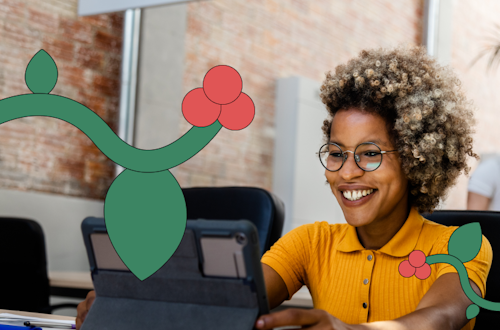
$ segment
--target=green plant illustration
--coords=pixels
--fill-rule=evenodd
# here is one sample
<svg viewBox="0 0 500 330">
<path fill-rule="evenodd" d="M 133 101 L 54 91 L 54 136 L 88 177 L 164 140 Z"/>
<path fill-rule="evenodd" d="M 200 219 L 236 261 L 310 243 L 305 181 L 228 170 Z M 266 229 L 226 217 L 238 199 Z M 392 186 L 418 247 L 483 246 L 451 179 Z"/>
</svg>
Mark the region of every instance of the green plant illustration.
<svg viewBox="0 0 500 330">
<path fill-rule="evenodd" d="M 27 66 L 25 77 L 26 83 L 32 94 L 18 95 L 0 100 L 0 124 L 16 119 L 31 116 L 46 116 L 63 120 L 75 126 L 90 138 L 95 145 L 111 160 L 125 169 L 112 183 L 105 199 L 104 210 L 105 221 L 110 239 L 117 253 L 130 270 L 138 279 L 143 280 L 149 277 L 168 261 L 179 245 L 186 227 L 186 205 L 182 191 L 178 183 L 169 170 L 193 157 L 213 139 L 223 126 L 218 119 L 223 105 L 211 104 L 216 111 L 209 124 L 193 126 L 189 131 L 174 142 L 164 147 L 153 150 L 144 150 L 132 147 L 119 138 L 99 116 L 87 107 L 69 98 L 49 94 L 56 84 L 58 75 L 57 67 L 51 56 L 41 49 L 31 60 Z M 226 122 L 231 123 L 239 120 L 236 112 L 232 111 Z M 203 109 L 191 110 L 191 118 L 202 115 Z M 233 95 L 249 104 L 247 99 L 238 96 L 243 94 L 240 89 Z M 211 84 L 212 87 L 227 77 L 223 76 Z M 250 122 L 246 119 L 248 125 L 254 117 L 252 112 Z M 247 127 L 240 124 L 237 129 Z"/>
</svg>

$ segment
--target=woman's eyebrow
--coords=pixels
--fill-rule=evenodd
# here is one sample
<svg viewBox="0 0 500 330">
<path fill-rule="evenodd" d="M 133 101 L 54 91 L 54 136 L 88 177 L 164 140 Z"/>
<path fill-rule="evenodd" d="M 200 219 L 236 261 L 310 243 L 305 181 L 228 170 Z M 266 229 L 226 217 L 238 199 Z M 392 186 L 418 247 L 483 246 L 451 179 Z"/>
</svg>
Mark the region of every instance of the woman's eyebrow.
<svg viewBox="0 0 500 330">
<path fill-rule="evenodd" d="M 334 143 L 342 147 L 345 146 L 341 143 L 337 142 L 333 140 L 330 140 L 329 143 Z"/>
<path fill-rule="evenodd" d="M 382 140 L 378 139 L 366 139 L 366 140 L 362 142 L 372 142 L 378 145 L 380 145 L 386 147 L 388 146 L 388 144 Z M 334 143 L 342 147 L 344 147 L 345 146 L 341 143 L 337 142 L 333 140 L 328 141 L 331 143 Z"/>
<path fill-rule="evenodd" d="M 372 139 L 367 141 L 368 142 L 372 142 L 378 144 L 376 145 L 388 146 L 387 143 L 379 139 Z"/>
</svg>

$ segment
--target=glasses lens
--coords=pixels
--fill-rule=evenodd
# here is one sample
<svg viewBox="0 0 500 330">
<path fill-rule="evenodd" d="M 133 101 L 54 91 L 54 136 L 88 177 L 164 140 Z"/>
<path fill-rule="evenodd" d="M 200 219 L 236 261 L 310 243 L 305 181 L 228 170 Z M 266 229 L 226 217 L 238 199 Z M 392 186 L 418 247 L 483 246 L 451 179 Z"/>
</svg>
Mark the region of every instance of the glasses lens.
<svg viewBox="0 0 500 330">
<path fill-rule="evenodd" d="M 378 168 L 382 162 L 382 158 L 381 149 L 377 145 L 369 143 L 365 143 L 359 145 L 356 149 L 355 153 L 357 157 L 355 157 L 359 166 L 366 171 L 372 171 Z"/>
<path fill-rule="evenodd" d="M 325 144 L 320 150 L 320 159 L 323 166 L 327 169 L 331 171 L 335 171 L 339 170 L 342 165 L 343 160 L 343 156 L 342 151 L 339 147 L 329 144 Z"/>
</svg>

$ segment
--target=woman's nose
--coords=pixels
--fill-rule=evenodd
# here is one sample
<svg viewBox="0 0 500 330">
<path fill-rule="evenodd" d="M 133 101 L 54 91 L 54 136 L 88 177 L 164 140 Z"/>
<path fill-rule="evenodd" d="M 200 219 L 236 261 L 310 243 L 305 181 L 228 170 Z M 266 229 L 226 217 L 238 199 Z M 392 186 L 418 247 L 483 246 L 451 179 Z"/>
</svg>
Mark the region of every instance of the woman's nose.
<svg viewBox="0 0 500 330">
<path fill-rule="evenodd" d="M 349 181 L 364 174 L 364 171 L 358 167 L 355 161 L 355 157 L 359 157 L 358 155 L 350 154 L 351 153 L 346 153 L 347 158 L 344 162 L 339 174 L 340 174 L 342 178 L 346 181 Z"/>
</svg>

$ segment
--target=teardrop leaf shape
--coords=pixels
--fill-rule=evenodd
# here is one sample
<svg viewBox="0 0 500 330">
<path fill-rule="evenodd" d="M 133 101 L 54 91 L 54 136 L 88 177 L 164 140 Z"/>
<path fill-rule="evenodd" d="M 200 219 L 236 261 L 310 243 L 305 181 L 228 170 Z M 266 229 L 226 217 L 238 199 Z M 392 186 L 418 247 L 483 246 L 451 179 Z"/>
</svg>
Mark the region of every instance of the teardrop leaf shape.
<svg viewBox="0 0 500 330">
<path fill-rule="evenodd" d="M 36 53 L 30 61 L 26 69 L 25 78 L 27 87 L 34 93 L 39 93 L 46 94 L 50 93 L 56 84 L 58 76 L 57 66 L 52 58 L 45 50 L 42 49 Z"/>
<path fill-rule="evenodd" d="M 466 315 L 467 319 L 471 319 L 475 317 L 479 314 L 480 310 L 480 309 L 477 305 L 473 304 L 472 304 L 468 306 L 466 310 Z"/>
<path fill-rule="evenodd" d="M 179 245 L 185 232 L 187 220 L 186 204 L 181 188 L 169 170 L 150 173 L 142 173 L 129 170 L 125 170 L 114 180 L 107 194 L 104 209 L 105 222 L 110 239 L 117 253 L 128 268 L 141 281 L 152 275 L 168 261 Z"/>
<path fill-rule="evenodd" d="M 479 252 L 481 247 L 482 241 L 482 234 L 480 224 L 477 222 L 473 222 L 462 226 L 456 229 L 449 239 L 448 248 L 448 253 L 454 256 L 460 260 L 464 263 L 474 259 Z"/>
</svg>

